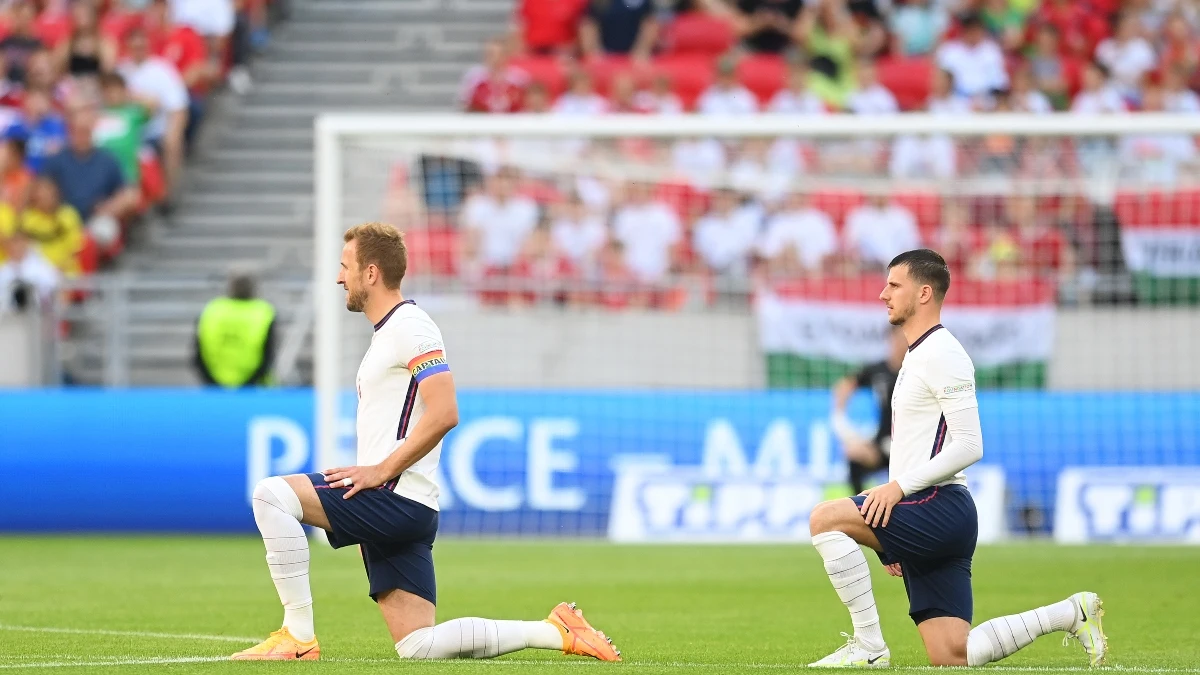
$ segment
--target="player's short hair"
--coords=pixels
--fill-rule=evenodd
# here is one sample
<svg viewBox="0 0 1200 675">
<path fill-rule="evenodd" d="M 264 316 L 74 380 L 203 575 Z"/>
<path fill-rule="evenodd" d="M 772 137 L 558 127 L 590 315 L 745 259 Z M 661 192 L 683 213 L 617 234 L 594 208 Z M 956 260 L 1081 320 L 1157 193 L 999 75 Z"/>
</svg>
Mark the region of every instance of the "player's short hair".
<svg viewBox="0 0 1200 675">
<path fill-rule="evenodd" d="M 376 222 L 368 222 L 351 228 L 345 232 L 344 239 L 346 243 L 353 241 L 357 242 L 356 258 L 360 269 L 364 269 L 369 265 L 373 264 L 380 270 L 385 287 L 391 290 L 398 289 L 407 269 L 407 250 L 402 233 L 392 225 Z"/>
<path fill-rule="evenodd" d="M 901 265 L 907 266 L 909 276 L 920 285 L 930 285 L 938 302 L 943 301 L 949 289 L 951 277 L 949 267 L 941 255 L 930 249 L 915 249 L 897 255 L 888 265 L 888 270 Z"/>
</svg>

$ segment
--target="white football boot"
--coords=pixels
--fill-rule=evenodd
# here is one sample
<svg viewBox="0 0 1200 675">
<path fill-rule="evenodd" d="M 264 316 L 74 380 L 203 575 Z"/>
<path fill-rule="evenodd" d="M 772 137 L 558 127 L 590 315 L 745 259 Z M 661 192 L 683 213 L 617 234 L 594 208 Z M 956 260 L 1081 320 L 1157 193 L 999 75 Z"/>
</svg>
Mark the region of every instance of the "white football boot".
<svg viewBox="0 0 1200 675">
<path fill-rule="evenodd" d="M 847 638 L 846 644 L 828 656 L 808 665 L 812 668 L 884 668 L 890 666 L 890 650 L 885 647 L 882 651 L 875 652 L 869 651 L 862 647 L 855 637 L 843 632 L 842 636 Z"/>
<path fill-rule="evenodd" d="M 1069 598 L 1076 609 L 1076 618 L 1062 644 L 1066 646 L 1071 639 L 1077 639 L 1089 656 L 1091 666 L 1103 665 L 1108 649 L 1107 638 L 1103 631 L 1101 618 L 1104 613 L 1102 599 L 1094 592 L 1081 592 L 1073 595 Z"/>
</svg>

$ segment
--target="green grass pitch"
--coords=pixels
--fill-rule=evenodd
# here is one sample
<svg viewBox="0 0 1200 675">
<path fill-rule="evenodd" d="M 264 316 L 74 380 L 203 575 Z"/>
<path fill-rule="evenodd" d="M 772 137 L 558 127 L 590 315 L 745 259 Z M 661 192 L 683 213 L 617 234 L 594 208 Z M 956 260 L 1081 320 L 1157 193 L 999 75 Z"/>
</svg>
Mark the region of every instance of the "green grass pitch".
<svg viewBox="0 0 1200 675">
<path fill-rule="evenodd" d="M 492 661 L 400 662 L 366 589 L 357 551 L 314 547 L 312 576 L 323 661 L 308 663 L 234 663 L 218 660 L 278 627 L 281 611 L 265 567 L 261 542 L 252 538 L 204 538 L 2 537 L 0 551 L 0 670 L 7 672 L 257 673 L 261 672 L 402 673 L 583 673 L 739 673 L 790 672 L 838 647 L 850 621 L 826 579 L 815 551 L 807 546 L 638 547 L 574 541 L 440 541 L 436 548 L 440 590 L 439 620 L 462 616 L 540 619 L 560 600 L 576 600 L 593 623 L 613 637 L 627 660 L 612 665 L 550 652 L 527 651 Z M 975 562 L 976 621 L 1024 610 L 1088 588 L 1105 598 L 1112 670 L 1139 672 L 1200 672 L 1200 622 L 1195 611 L 1200 595 L 1200 549 L 1109 547 L 1064 548 L 1032 544 L 981 548 Z M 872 560 L 884 631 L 898 669 L 922 668 L 925 662 L 916 631 L 907 617 L 902 582 L 887 577 Z M 1048 636 L 992 670 L 1015 672 L 1083 672 L 1088 661 L 1076 642 L 1063 648 L 1060 636 Z"/>
</svg>

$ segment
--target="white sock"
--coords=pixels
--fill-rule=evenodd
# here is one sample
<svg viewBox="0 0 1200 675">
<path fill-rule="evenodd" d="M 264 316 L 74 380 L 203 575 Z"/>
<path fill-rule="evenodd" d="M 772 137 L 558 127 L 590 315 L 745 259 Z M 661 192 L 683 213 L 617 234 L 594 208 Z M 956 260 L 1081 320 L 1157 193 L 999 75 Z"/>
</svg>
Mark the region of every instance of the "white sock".
<svg viewBox="0 0 1200 675">
<path fill-rule="evenodd" d="M 969 631 L 967 647 L 969 666 L 980 666 L 1006 658 L 1034 641 L 1037 637 L 1058 631 L 1069 630 L 1076 620 L 1075 605 L 1068 599 L 1054 604 L 1017 614 L 991 619 Z"/>
<path fill-rule="evenodd" d="M 824 561 L 826 571 L 836 591 L 850 613 L 855 636 L 863 647 L 872 651 L 882 651 L 886 646 L 880 627 L 880 622 L 872 590 L 870 572 L 866 558 L 858 544 L 843 532 L 826 532 L 814 536 L 812 541 Z"/>
<path fill-rule="evenodd" d="M 285 480 L 279 477 L 272 477 L 259 481 L 253 493 L 253 510 L 255 521 L 263 537 L 267 552 L 266 557 L 272 579 L 285 610 L 283 624 L 298 641 L 311 641 L 315 635 L 309 576 L 309 547 L 301 521 L 303 513 L 299 498 Z"/>
<path fill-rule="evenodd" d="M 559 628 L 546 621 L 528 621 L 496 620 L 477 618 L 459 618 L 432 627 L 416 630 L 395 645 L 399 658 L 413 659 L 490 658 L 528 648 L 563 650 L 563 640 Z"/>
</svg>

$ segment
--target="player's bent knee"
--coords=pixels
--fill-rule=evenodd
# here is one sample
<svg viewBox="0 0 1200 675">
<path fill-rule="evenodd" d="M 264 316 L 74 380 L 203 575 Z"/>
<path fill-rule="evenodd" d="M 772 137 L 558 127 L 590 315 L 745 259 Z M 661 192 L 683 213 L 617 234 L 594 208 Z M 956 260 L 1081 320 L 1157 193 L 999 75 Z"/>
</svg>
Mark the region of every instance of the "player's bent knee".
<svg viewBox="0 0 1200 675">
<path fill-rule="evenodd" d="M 298 520 L 303 518 L 303 509 L 299 498 L 296 493 L 283 477 L 269 477 L 259 481 L 256 485 L 252 495 L 254 499 L 274 506 L 282 510 Z"/>
<path fill-rule="evenodd" d="M 425 627 L 413 631 L 395 644 L 397 655 L 402 659 L 428 659 L 432 648 L 434 637 L 434 627 Z"/>
<path fill-rule="evenodd" d="M 846 500 L 840 499 L 826 501 L 819 504 L 814 508 L 810 516 L 810 534 L 815 536 L 823 533 L 837 531 L 846 531 L 847 524 L 846 520 L 847 506 L 853 509 L 853 503 Z"/>
</svg>

